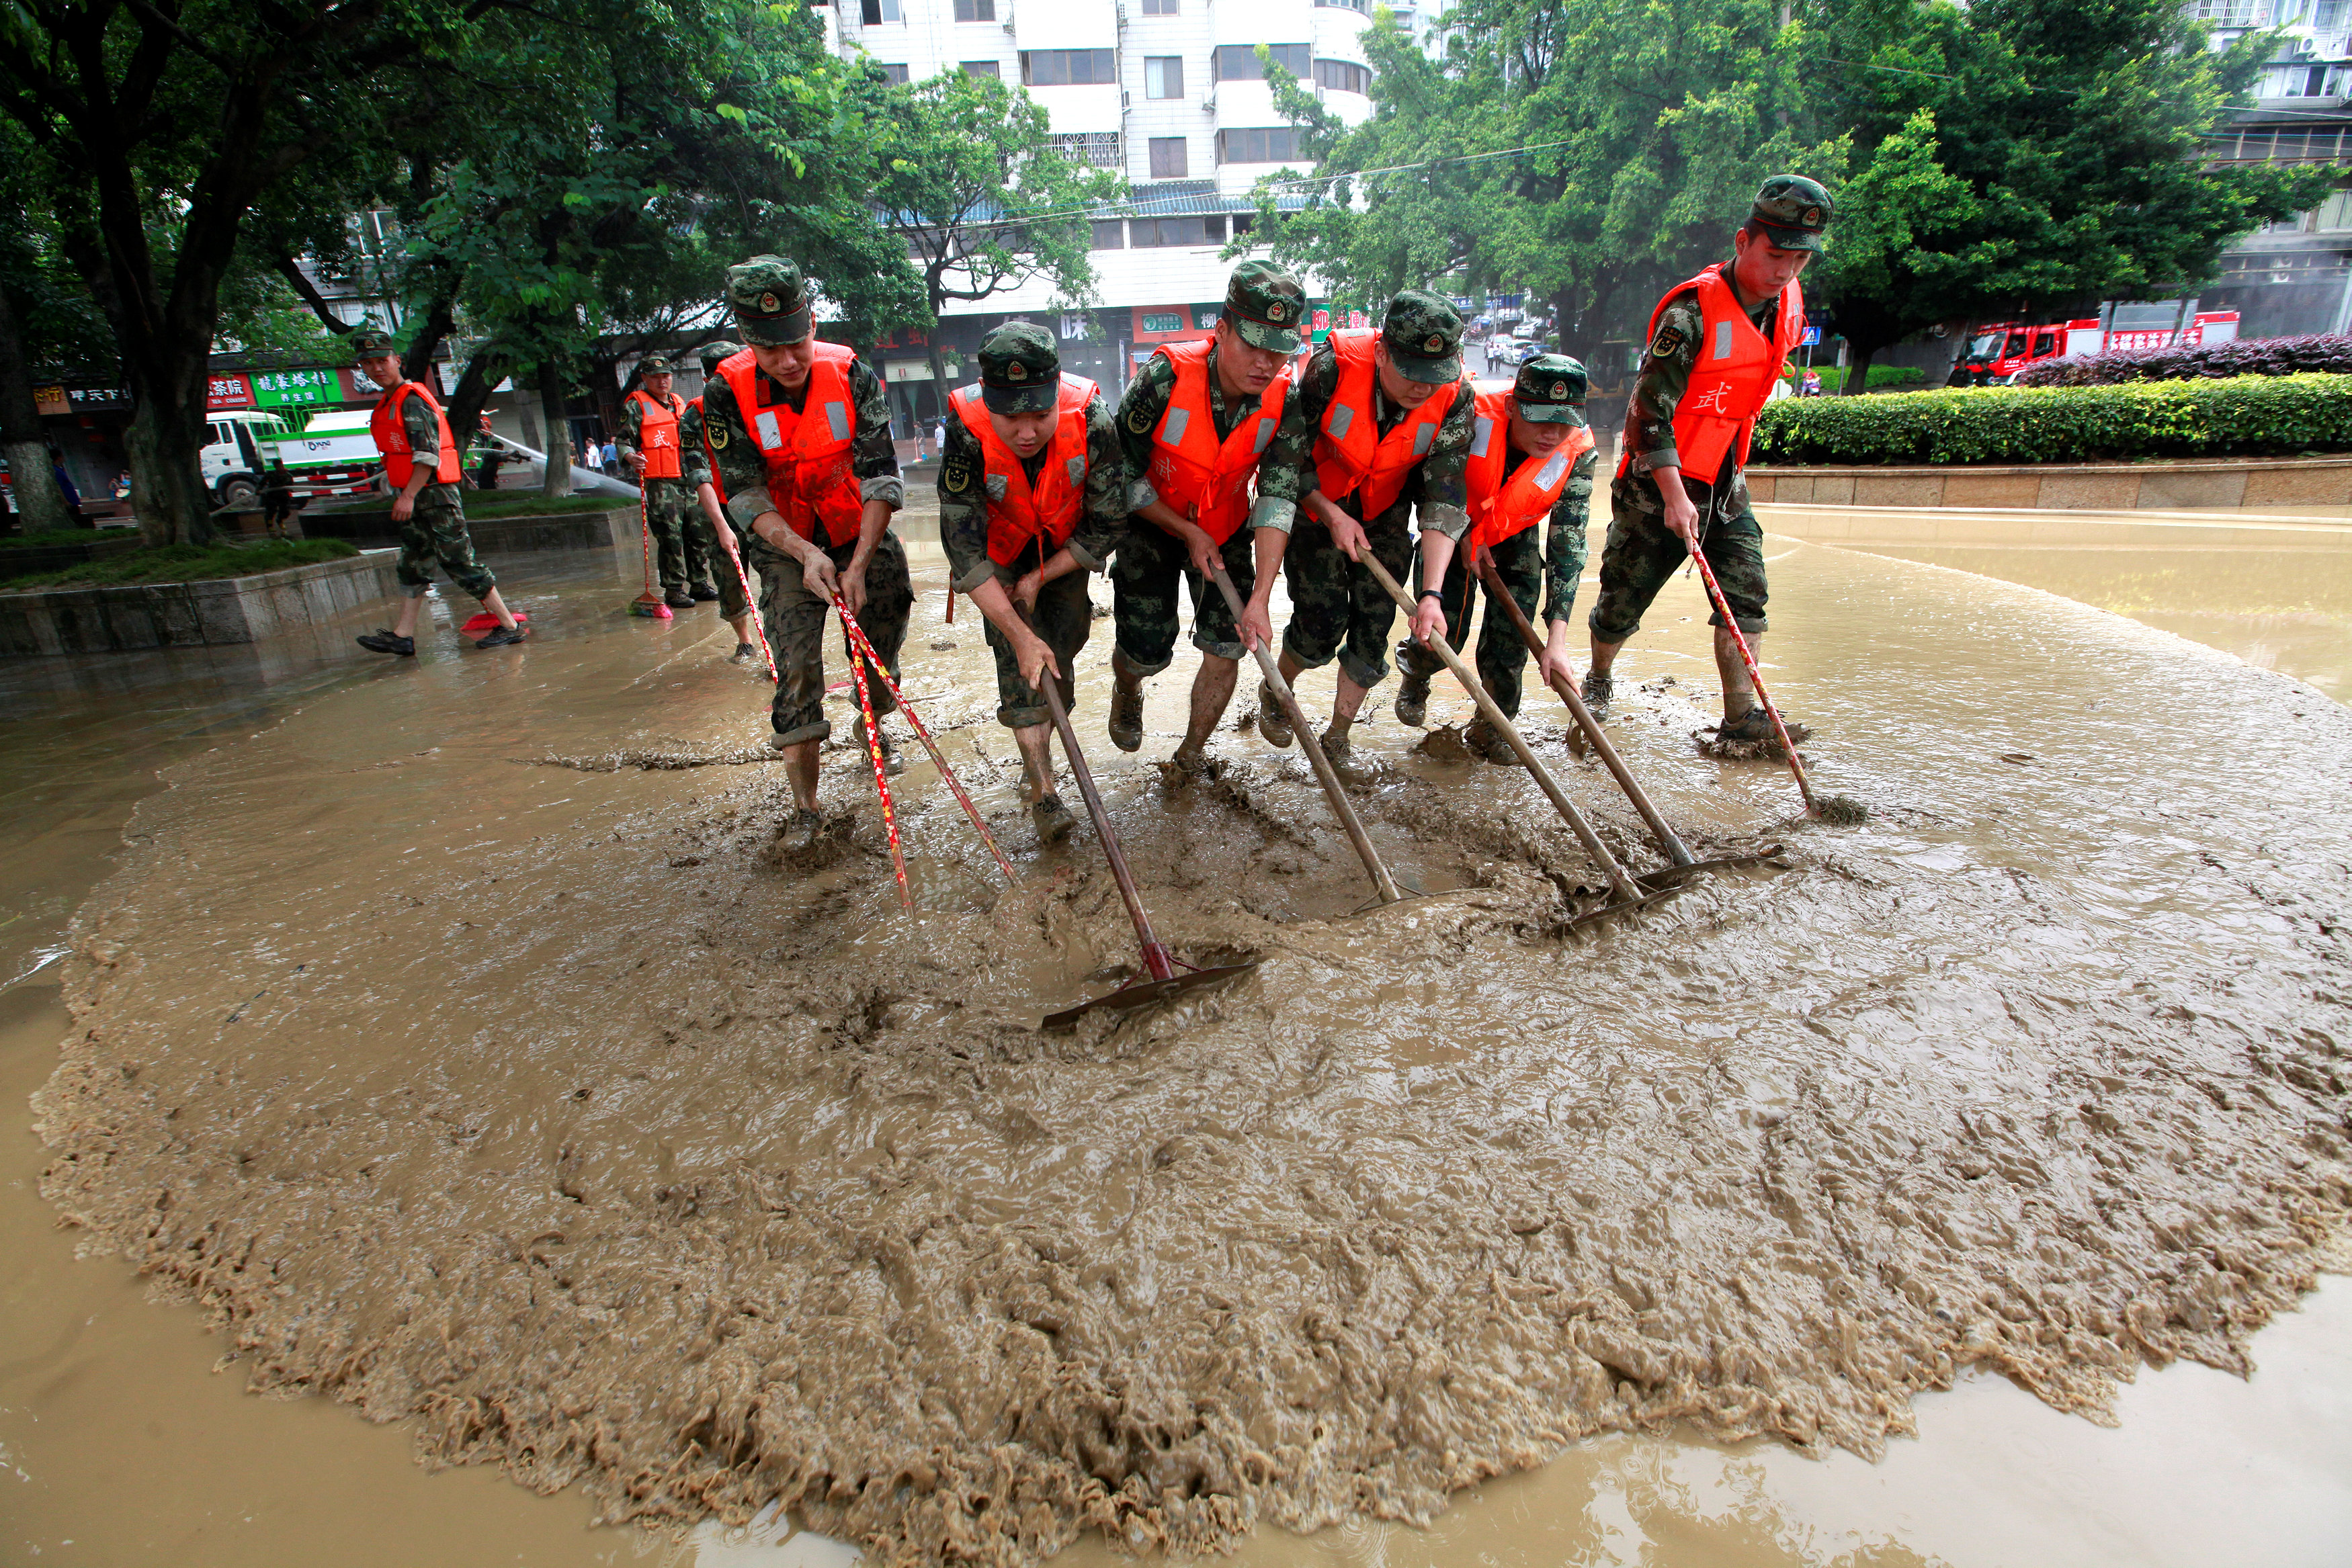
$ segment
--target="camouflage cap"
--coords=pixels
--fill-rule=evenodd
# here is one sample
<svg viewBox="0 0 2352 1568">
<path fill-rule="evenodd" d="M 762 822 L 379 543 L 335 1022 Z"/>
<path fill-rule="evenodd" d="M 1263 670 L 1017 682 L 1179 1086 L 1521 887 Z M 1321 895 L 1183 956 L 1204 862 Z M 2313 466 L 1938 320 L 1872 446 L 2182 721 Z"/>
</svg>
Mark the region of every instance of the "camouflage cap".
<svg viewBox="0 0 2352 1568">
<path fill-rule="evenodd" d="M 676 367 L 667 357 L 656 354 L 648 354 L 639 359 L 635 371 L 641 379 L 661 374 L 674 374 Z"/>
<path fill-rule="evenodd" d="M 1030 321 L 1010 321 L 990 332 L 978 350 L 983 402 L 991 411 L 1009 414 L 1054 411 L 1057 407 L 1060 370 L 1055 340 L 1047 329 Z"/>
<path fill-rule="evenodd" d="M 1226 315 L 1245 344 L 1294 355 L 1301 344 L 1299 329 L 1308 316 L 1304 287 L 1289 273 L 1265 260 L 1246 260 L 1231 274 L 1225 303 Z"/>
<path fill-rule="evenodd" d="M 705 378 L 716 376 L 719 363 L 742 350 L 742 345 L 731 340 L 723 340 L 704 346 L 697 352 Z"/>
<path fill-rule="evenodd" d="M 1833 213 L 1833 203 L 1823 186 L 1808 177 L 1778 173 L 1765 179 L 1755 200 L 1751 220 L 1762 228 L 1772 244 L 1781 248 L 1822 252 L 1825 231 Z"/>
<path fill-rule="evenodd" d="M 727 297 L 744 340 L 755 346 L 778 346 L 798 343 L 810 336 L 813 327 L 805 281 L 798 266 L 789 259 L 762 254 L 729 268 Z"/>
<path fill-rule="evenodd" d="M 1512 391 L 1517 410 L 1530 421 L 1580 426 L 1586 423 L 1583 406 L 1587 396 L 1588 376 L 1585 367 L 1574 358 L 1556 353 L 1544 353 L 1529 359 L 1519 366 Z"/>
<path fill-rule="evenodd" d="M 1461 379 L 1460 345 L 1464 324 L 1460 314 L 1449 301 L 1430 292 L 1414 289 L 1401 292 L 1389 303 L 1381 329 L 1381 340 L 1395 369 L 1411 381 L 1443 384 Z"/>
<path fill-rule="evenodd" d="M 398 353 L 397 345 L 389 334 L 374 327 L 363 327 L 348 334 L 346 342 L 355 359 L 363 359 Z"/>
</svg>

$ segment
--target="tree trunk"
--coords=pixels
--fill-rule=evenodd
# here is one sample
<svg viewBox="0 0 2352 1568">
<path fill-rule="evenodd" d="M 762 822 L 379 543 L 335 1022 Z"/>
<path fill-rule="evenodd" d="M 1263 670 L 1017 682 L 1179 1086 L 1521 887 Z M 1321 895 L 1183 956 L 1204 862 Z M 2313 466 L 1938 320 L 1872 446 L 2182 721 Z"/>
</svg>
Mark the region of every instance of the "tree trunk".
<svg viewBox="0 0 2352 1568">
<path fill-rule="evenodd" d="M 27 532 L 51 531 L 76 526 L 49 460 L 47 437 L 33 391 L 25 344 L 5 289 L 0 289 L 0 455 L 5 458 L 23 529 Z"/>
<path fill-rule="evenodd" d="M 155 399 L 140 397 L 134 382 L 132 418 L 125 432 L 125 447 L 138 487 L 137 512 L 142 540 L 150 545 L 182 543 L 206 545 L 213 543 L 212 498 L 201 477 L 203 422 L 190 419 L 183 409 L 159 407 Z"/>
<path fill-rule="evenodd" d="M 540 366 L 540 393 L 542 418 L 546 427 L 547 449 L 542 494 L 551 499 L 572 496 L 570 433 L 566 413 L 566 379 L 561 362 L 551 358 Z"/>
<path fill-rule="evenodd" d="M 1862 395 L 1866 392 L 1868 370 L 1876 353 L 1886 345 L 1875 342 L 1863 343 L 1848 339 L 1849 362 L 1843 392 L 1843 395 Z"/>
</svg>

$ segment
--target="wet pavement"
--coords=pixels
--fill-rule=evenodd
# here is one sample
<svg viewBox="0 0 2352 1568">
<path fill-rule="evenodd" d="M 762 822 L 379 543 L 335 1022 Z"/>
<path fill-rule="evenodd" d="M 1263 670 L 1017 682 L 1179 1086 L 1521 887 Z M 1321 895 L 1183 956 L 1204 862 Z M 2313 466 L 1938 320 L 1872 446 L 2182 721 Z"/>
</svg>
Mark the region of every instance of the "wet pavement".
<svg viewBox="0 0 2352 1568">
<path fill-rule="evenodd" d="M 1827 786 L 1860 796 L 1877 819 L 1837 835 L 1790 821 L 1790 787 L 1769 766 L 1724 768 L 1689 735 L 1712 716 L 1696 591 L 1677 583 L 1624 658 L 1618 742 L 1691 837 L 1729 848 L 1775 836 L 1795 855 L 1599 939 L 1558 936 L 1562 883 L 1593 876 L 1521 777 L 1413 750 L 1421 734 L 1375 722 L 1361 805 L 1393 862 L 1465 892 L 1347 922 L 1363 896 L 1301 768 L 1244 736 L 1223 787 L 1171 798 L 1149 766 L 1180 729 L 1190 651 L 1154 687 L 1139 758 L 1093 744 L 1103 715 L 1099 644 L 1079 724 L 1165 935 L 1197 959 L 1247 949 L 1260 977 L 1160 1020 L 1024 1045 L 1056 1000 L 1101 989 L 1121 964 L 1121 925 L 1082 828 L 1068 850 L 1039 852 L 1016 812 L 968 605 L 940 626 L 940 567 L 921 562 L 906 685 L 999 820 L 1025 890 L 998 896 L 950 804 L 919 765 L 901 785 L 921 932 L 900 920 L 854 758 L 827 759 L 835 847 L 816 863 L 778 866 L 761 831 L 782 780 L 761 763 L 646 769 L 627 758 L 720 758 L 758 743 L 760 697 L 713 622 L 637 622 L 611 560 L 500 563 L 541 637 L 518 654 L 457 648 L 445 625 L 416 663 L 355 662 L 332 640 L 237 652 L 0 666 L 16 852 L 0 885 L 0 1093 L 32 1094 L 69 1032 L 58 977 L 82 1008 L 77 1069 L 50 1087 L 50 1130 L 78 1153 L 52 1192 L 106 1235 L 60 1229 L 36 1186 L 49 1155 L 26 1136 L 1 1207 L 0 1460 L 20 1477 L 5 1527 L 12 1552 L 100 1562 L 839 1563 L 806 1533 L 595 1530 L 579 1488 L 535 1497 L 491 1465 L 429 1474 L 427 1453 L 595 1483 L 591 1452 L 538 1402 L 609 1401 L 603 1443 L 655 1453 L 737 1374 L 690 1322 L 635 1350 L 597 1344 L 593 1312 L 642 1325 L 641 1273 L 696 1299 L 793 1301 L 919 1349 L 734 1332 L 872 1455 L 906 1450 L 893 1421 L 832 1394 L 942 1379 L 972 1423 L 976 1401 L 1029 1402 L 1026 1440 L 1101 1477 L 1153 1473 L 984 1363 L 1041 1343 L 1083 1381 L 1109 1366 L 1132 1409 L 1181 1396 L 1248 1407 L 1255 1366 L 1286 1373 L 1357 1444 L 1328 1477 L 1271 1405 L 1256 1529 L 1239 1561 L 1270 1563 L 2325 1563 L 2352 1524 L 2340 1283 L 2244 1340 L 2309 1275 L 2293 1229 L 2341 1225 L 2341 643 L 2276 659 L 2296 685 L 2034 592 L 1930 568 L 1984 551 L 1976 570 L 2139 614 L 2224 617 L 2208 628 L 2233 653 L 2264 616 L 2341 616 L 2342 555 L 2284 553 L 2205 592 L 2225 548 L 2160 572 L 2000 546 L 1774 543 L 1775 681 Z M 674 1516 L 739 1496 L 730 1461 L 598 1487 L 606 1511 Z M 1616 846 L 1640 857 L 1637 827 L 1530 696 L 1540 747 Z M 2193 1360 L 2116 1388 L 2106 1303 L 2146 1301 L 2136 1342 Z M 373 1413 L 461 1387 L 453 1406 L 373 1426 L 327 1398 L 255 1398 L 246 1379 L 327 1384 Z M 1300 1537 L 1316 1510 L 1421 1515 L 1447 1486 L 1567 1450 L 1458 1494 L 1425 1527 L 1358 1520 Z M 122 1249 L 231 1312 L 242 1360 L 184 1300 L 156 1303 Z M 1181 1495 L 1108 1514 L 1127 1538 L 1203 1533 Z M 1213 1375 L 1184 1347 L 1203 1281 L 1236 1354 Z M 2090 1145 L 2026 1108 L 2130 1106 Z M 1759 1203 L 1740 1173 L 1776 1147 L 1789 1186 Z M 2211 744 L 2261 789 L 2181 769 Z M 1432 727 L 1460 723 L 1468 705 L 1441 681 Z M 121 870 L 66 934 L 129 828 Z"/>
</svg>

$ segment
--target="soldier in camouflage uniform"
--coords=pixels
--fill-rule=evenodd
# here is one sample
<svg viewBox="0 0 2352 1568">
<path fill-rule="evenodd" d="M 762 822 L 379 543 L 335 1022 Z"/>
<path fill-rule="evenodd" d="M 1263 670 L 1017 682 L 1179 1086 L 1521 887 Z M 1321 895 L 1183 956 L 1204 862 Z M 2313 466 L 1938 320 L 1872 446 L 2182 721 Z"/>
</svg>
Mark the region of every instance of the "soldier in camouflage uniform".
<svg viewBox="0 0 2352 1568">
<path fill-rule="evenodd" d="M 1255 529 L 1247 527 L 1252 468 L 1276 428 L 1307 307 L 1303 287 L 1286 272 L 1265 261 L 1245 261 L 1232 274 L 1224 309 L 1202 361 L 1199 344 L 1161 345 L 1130 383 L 1118 414 L 1134 511 L 1109 572 L 1115 594 L 1114 687 L 1108 735 L 1123 750 L 1140 747 L 1143 680 L 1169 667 L 1180 627 L 1177 584 L 1185 584 L 1193 610 L 1193 643 L 1203 655 L 1193 684 L 1186 739 L 1174 755 L 1177 766 L 1191 772 L 1205 764 L 1205 747 L 1229 704 L 1245 648 L 1223 592 L 1207 577 L 1213 561 L 1222 566 L 1245 601 L 1254 593 Z M 1256 434 L 1226 453 L 1227 441 L 1256 415 Z M 1171 416 L 1180 392 L 1179 357 L 1186 361 L 1184 401 Z M 1285 392 L 1273 393 L 1273 414 L 1265 412 L 1270 387 L 1282 381 Z M 1231 528 L 1221 541 L 1210 530 Z"/>
<path fill-rule="evenodd" d="M 485 650 L 520 643 L 528 633 L 509 612 L 496 587 L 495 574 L 477 557 L 463 513 L 456 476 L 459 455 L 443 410 L 425 385 L 404 380 L 401 358 L 389 337 L 371 328 L 353 332 L 350 341 L 362 372 L 384 390 L 372 429 L 394 489 L 391 511 L 403 540 L 395 574 L 405 596 L 394 626 L 356 639 L 363 648 L 388 654 L 414 655 L 415 630 L 434 561 L 498 619 L 499 625 L 473 645 Z M 445 465 L 454 476 L 445 480 L 438 476 Z"/>
<path fill-rule="evenodd" d="M 772 706 L 772 745 L 784 754 L 797 807 L 786 836 L 805 842 L 822 829 L 815 807 L 820 745 L 832 732 L 824 713 L 824 628 L 836 593 L 897 679 L 913 596 L 906 555 L 889 523 L 904 501 L 883 383 L 871 369 L 844 348 L 816 340 L 804 281 L 796 263 L 763 255 L 730 268 L 727 294 L 748 353 L 725 362 L 702 393 L 702 435 L 748 563 L 760 571 L 759 607 L 780 676 Z M 795 438 L 838 429 L 841 449 L 814 455 Z M 875 682 L 872 697 L 877 719 L 897 706 L 888 688 Z M 887 733 L 877 737 L 893 771 L 901 767 Z M 858 747 L 866 746 L 863 717 L 856 725 Z M 840 396 L 811 397 L 820 385 Z"/>
<path fill-rule="evenodd" d="M 1118 547 L 1128 520 L 1128 480 L 1116 421 L 1094 383 L 1062 376 L 1054 336 L 1033 323 L 1013 320 L 992 331 L 979 348 L 980 384 L 950 397 L 939 484 L 941 536 L 954 587 L 982 611 L 998 674 L 1000 722 L 1014 731 L 1027 777 L 1027 795 L 1041 842 L 1066 837 L 1074 820 L 1057 794 L 1050 749 L 1049 711 L 1040 688 L 1043 679 L 1055 678 L 1066 706 L 1075 700 L 1074 662 L 1091 634 L 1087 572 L 1100 570 Z"/>
<path fill-rule="evenodd" d="M 1704 553 L 1759 663 L 1769 595 L 1760 535 L 1741 470 L 1747 430 L 1721 413 L 1748 392 L 1763 406 L 1752 378 L 1775 376 L 1803 319 L 1797 277 L 1822 245 L 1833 206 L 1824 188 L 1803 176 L 1774 175 L 1762 184 L 1747 224 L 1735 235 L 1735 257 L 1670 291 L 1655 311 L 1646 354 L 1629 399 L 1598 594 L 1590 615 L 1591 662 L 1582 690 L 1589 706 L 1604 713 L 1612 692 L 1613 660 L 1658 592 L 1696 548 Z M 1766 743 L 1774 737 L 1733 639 L 1716 612 L 1715 655 L 1725 697 L 1720 739 Z M 1686 395 L 1704 355 L 1707 363 L 1738 355 L 1738 370 L 1708 371 L 1699 395 Z M 1705 440 L 1697 474 L 1685 473 L 1685 445 Z M 1800 741 L 1811 731 L 1791 722 L 1790 738 Z M 1710 297 L 1723 303 L 1711 321 L 1706 303 Z"/>
<path fill-rule="evenodd" d="M 623 463 L 641 486 L 645 521 L 654 538 L 656 570 L 668 606 L 681 610 L 721 597 L 711 582 L 710 538 L 694 497 L 706 476 L 698 445 L 688 448 L 679 436 L 685 403 L 672 392 L 674 369 L 665 357 L 649 354 L 636 367 L 643 385 L 622 401 L 616 445 Z M 667 414 L 663 440 L 675 444 L 675 454 L 646 453 L 644 434 L 648 416 Z M 680 468 L 676 476 L 649 472 L 650 464 Z"/>
<path fill-rule="evenodd" d="M 1375 367 L 1366 409 L 1351 411 L 1339 427 L 1343 435 L 1368 416 L 1377 437 L 1385 438 L 1437 396 L 1451 399 L 1430 435 L 1394 499 L 1366 518 L 1364 485 L 1336 503 L 1321 493 L 1318 448 L 1340 391 L 1339 332 L 1311 355 L 1289 396 L 1280 429 L 1258 473 L 1256 585 L 1243 621 L 1243 637 L 1271 637 L 1267 607 L 1276 569 L 1284 572 L 1293 605 L 1279 664 L 1286 680 L 1339 658 L 1341 676 L 1324 749 L 1344 755 L 1353 722 L 1370 688 L 1385 677 L 1395 605 L 1356 559 L 1368 548 L 1399 582 L 1408 581 L 1414 548 L 1407 518 L 1416 517 L 1425 544 L 1434 536 L 1451 543 L 1468 528 L 1465 468 L 1473 434 L 1473 396 L 1460 368 L 1461 317 L 1446 300 L 1423 290 L 1407 290 L 1391 300 L 1371 350 Z M 1416 639 L 1443 623 L 1434 603 L 1445 562 L 1424 551 L 1425 570 L 1434 565 L 1413 623 Z M 1291 733 L 1271 692 L 1261 683 L 1259 729 L 1269 744 L 1288 746 Z"/>
<path fill-rule="evenodd" d="M 1508 416 L 1474 437 L 1474 458 L 1489 455 L 1482 442 L 1505 444 L 1501 460 L 1491 466 L 1496 493 L 1503 495 L 1522 468 L 1564 447 L 1580 446 L 1547 515 L 1548 539 L 1540 541 L 1532 524 L 1480 549 L 1524 614 L 1534 621 L 1540 591 L 1547 591 L 1553 641 L 1564 646 L 1569 619 L 1586 559 L 1586 532 L 1598 450 L 1590 444 L 1583 408 L 1589 378 L 1580 361 L 1548 352 L 1520 365 L 1507 401 Z M 1506 716 L 1517 716 L 1528 646 L 1508 617 L 1489 603 L 1477 639 L 1475 662 L 1480 680 Z M 1433 651 L 1409 641 L 1396 648 L 1402 680 L 1394 708 L 1401 722 L 1418 726 L 1424 716 L 1429 680 L 1444 666 Z M 1446 638 L 1462 648 L 1477 593 L 1459 553 L 1446 567 L 1443 588 Z M 1468 726 L 1463 737 L 1469 749 L 1498 764 L 1517 765 L 1517 756 L 1481 716 Z M 1473 510 L 1492 503 L 1480 480 L 1473 485 Z M 1489 535 L 1474 524 L 1473 538 L 1484 541 Z"/>
<path fill-rule="evenodd" d="M 719 551 L 712 559 L 712 572 L 717 578 L 720 612 L 735 633 L 736 644 L 730 662 L 745 664 L 758 658 L 751 626 L 751 601 L 747 592 L 748 561 L 740 574 L 737 566 L 742 548 L 726 517 L 723 495 L 718 489 L 705 434 L 702 395 L 688 401 L 679 426 L 681 446 L 690 458 L 699 459 L 702 474 L 695 487 L 699 524 L 709 532 L 706 549 Z M 742 344 L 722 340 L 697 350 L 706 386 L 716 379 L 719 363 L 742 350 Z"/>
</svg>

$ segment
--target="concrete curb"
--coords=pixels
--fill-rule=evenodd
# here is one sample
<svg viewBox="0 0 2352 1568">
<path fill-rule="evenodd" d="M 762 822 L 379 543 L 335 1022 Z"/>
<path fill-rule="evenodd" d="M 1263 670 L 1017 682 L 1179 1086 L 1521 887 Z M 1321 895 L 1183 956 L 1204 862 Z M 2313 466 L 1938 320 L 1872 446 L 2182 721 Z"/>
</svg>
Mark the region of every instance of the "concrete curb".
<svg viewBox="0 0 2352 1568">
<path fill-rule="evenodd" d="M 337 620 L 396 593 L 396 550 L 369 550 L 355 558 L 317 563 L 250 576 L 194 581 L 0 593 L 0 656 L 20 657 L 104 653 L 153 648 L 250 643 Z"/>
<path fill-rule="evenodd" d="M 1762 466 L 1746 471 L 1750 496 L 1756 503 L 1804 506 L 1864 506 L 1908 508 L 2044 509 L 2117 511 L 2352 505 L 2352 455 L 2329 457 L 2107 464 L 1883 467 Z"/>
</svg>

